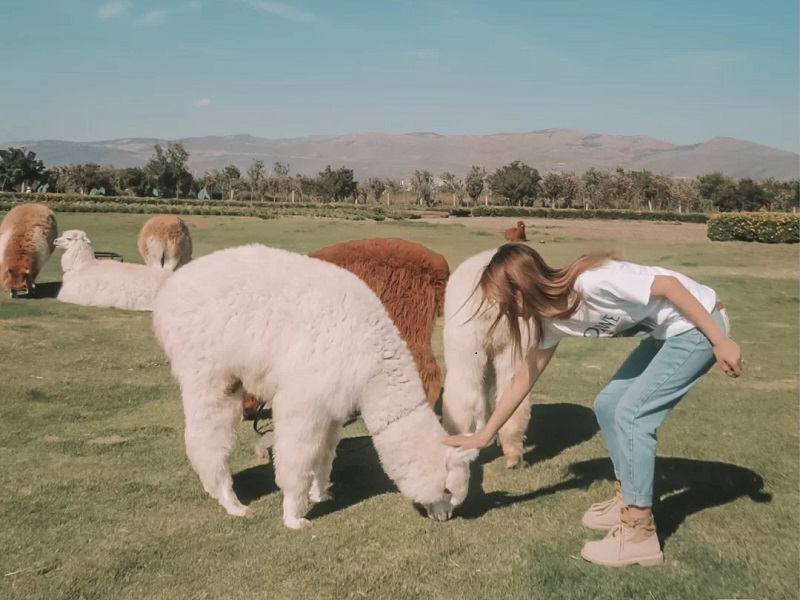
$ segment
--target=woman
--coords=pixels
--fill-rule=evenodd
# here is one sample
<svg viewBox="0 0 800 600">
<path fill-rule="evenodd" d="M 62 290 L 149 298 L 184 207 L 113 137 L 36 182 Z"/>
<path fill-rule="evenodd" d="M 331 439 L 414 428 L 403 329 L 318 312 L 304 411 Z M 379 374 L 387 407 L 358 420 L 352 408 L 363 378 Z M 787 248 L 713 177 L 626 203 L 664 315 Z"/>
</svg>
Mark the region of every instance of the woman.
<svg viewBox="0 0 800 600">
<path fill-rule="evenodd" d="M 594 401 L 595 413 L 612 461 L 617 481 L 614 499 L 590 506 L 581 522 L 589 528 L 609 531 L 604 540 L 587 542 L 582 551 L 583 559 L 606 566 L 655 565 L 664 563 L 651 510 L 656 450 L 656 431 L 672 408 L 716 361 L 731 378 L 741 375 L 743 362 L 739 346 L 730 338 L 727 314 L 715 291 L 675 271 L 626 262 L 614 251 L 581 256 L 562 270 L 550 267 L 534 249 L 518 243 L 501 246 L 483 272 L 476 290 L 482 291 L 483 301 L 496 305 L 500 314 L 492 326 L 509 326 L 517 356 L 525 355 L 484 428 L 472 435 L 446 437 L 445 444 L 466 449 L 483 449 L 526 397 L 550 361 L 563 336 L 611 338 L 641 335 L 647 336 L 629 356 Z M 535 329 L 530 348 L 521 349 L 520 318 L 533 321 Z"/>
</svg>

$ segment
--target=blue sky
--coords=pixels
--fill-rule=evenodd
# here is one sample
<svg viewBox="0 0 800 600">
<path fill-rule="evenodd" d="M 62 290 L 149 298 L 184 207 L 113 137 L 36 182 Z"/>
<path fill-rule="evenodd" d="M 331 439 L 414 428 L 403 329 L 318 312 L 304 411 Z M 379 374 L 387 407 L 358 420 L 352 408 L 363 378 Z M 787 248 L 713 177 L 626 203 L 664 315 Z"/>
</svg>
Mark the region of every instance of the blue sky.
<svg viewBox="0 0 800 600">
<path fill-rule="evenodd" d="M 170 138 L 245 133 L 272 138 L 380 131 L 395 133 L 432 131 L 443 134 L 480 134 L 566 128 L 601 133 L 650 136 L 680 144 L 698 143 L 720 134 L 796 151 L 800 150 L 800 81 L 798 0 L 582 0 L 403 1 L 377 0 L 107 0 L 5 0 L 0 5 L 5 60 L 0 65 L 0 140 L 48 139 L 93 140 L 126 137 Z"/>
</svg>

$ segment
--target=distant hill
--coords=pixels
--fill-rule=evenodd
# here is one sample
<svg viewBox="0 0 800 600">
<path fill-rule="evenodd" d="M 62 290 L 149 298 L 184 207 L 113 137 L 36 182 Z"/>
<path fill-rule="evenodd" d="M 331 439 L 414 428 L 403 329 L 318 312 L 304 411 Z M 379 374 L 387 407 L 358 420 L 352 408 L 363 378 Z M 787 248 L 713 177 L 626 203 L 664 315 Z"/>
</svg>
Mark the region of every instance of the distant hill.
<svg viewBox="0 0 800 600">
<path fill-rule="evenodd" d="M 718 137 L 699 144 L 680 146 L 648 137 L 607 135 L 564 129 L 549 129 L 526 133 L 467 136 L 446 136 L 425 132 L 402 134 L 373 133 L 281 139 L 268 139 L 245 135 L 198 137 L 179 139 L 190 153 L 190 169 L 201 171 L 233 164 L 245 170 L 255 158 L 263 160 L 268 168 L 276 161 L 290 163 L 292 173 L 315 174 L 329 164 L 335 169 L 343 165 L 353 169 L 359 179 L 372 176 L 406 178 L 416 169 L 427 169 L 436 175 L 447 170 L 463 177 L 471 165 L 482 165 L 489 171 L 519 159 L 544 173 L 550 171 L 571 171 L 582 173 L 591 168 L 604 170 L 616 168 L 643 169 L 687 178 L 718 170 L 737 179 L 742 177 L 790 179 L 800 174 L 800 155 L 738 139 Z M 0 146 L 23 146 L 33 151 L 48 165 L 92 162 L 120 167 L 144 165 L 152 153 L 154 143 L 166 144 L 168 140 L 141 138 L 127 138 L 93 142 L 73 142 L 53 140 L 6 142 Z"/>
</svg>

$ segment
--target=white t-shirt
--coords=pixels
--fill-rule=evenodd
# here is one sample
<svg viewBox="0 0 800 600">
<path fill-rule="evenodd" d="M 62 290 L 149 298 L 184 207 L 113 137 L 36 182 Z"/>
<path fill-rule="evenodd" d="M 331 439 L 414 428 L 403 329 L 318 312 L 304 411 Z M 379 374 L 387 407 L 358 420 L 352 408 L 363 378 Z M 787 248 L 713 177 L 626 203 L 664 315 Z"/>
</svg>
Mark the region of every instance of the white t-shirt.
<svg viewBox="0 0 800 600">
<path fill-rule="evenodd" d="M 650 291 L 655 275 L 675 276 L 710 313 L 718 300 L 714 290 L 679 273 L 664 268 L 640 265 L 624 261 L 610 261 L 600 267 L 583 273 L 577 277 L 575 288 L 583 295 L 583 302 L 579 309 L 567 320 L 542 319 L 543 329 L 539 344 L 540 348 L 552 348 L 565 336 L 592 337 L 626 337 L 650 335 L 658 339 L 665 339 L 696 327 L 693 323 L 681 315 L 670 301 L 662 297 L 651 298 Z"/>
</svg>

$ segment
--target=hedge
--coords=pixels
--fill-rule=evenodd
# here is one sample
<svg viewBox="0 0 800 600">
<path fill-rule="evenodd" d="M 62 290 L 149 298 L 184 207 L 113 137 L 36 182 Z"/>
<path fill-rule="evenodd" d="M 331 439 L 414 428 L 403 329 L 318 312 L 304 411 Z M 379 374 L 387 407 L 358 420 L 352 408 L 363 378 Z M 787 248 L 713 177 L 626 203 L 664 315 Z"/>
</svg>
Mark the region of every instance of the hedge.
<svg viewBox="0 0 800 600">
<path fill-rule="evenodd" d="M 348 204 L 316 204 L 258 203 L 187 199 L 168 199 L 154 198 L 79 196 L 47 194 L 0 194 L 0 210 L 7 210 L 25 202 L 41 202 L 57 212 L 161 214 L 239 216 L 245 216 L 269 219 L 284 216 L 300 216 L 354 220 L 370 220 L 381 221 L 387 218 L 396 219 L 412 218 L 416 216 L 399 211 L 388 211 L 382 206 L 363 206 Z"/>
<path fill-rule="evenodd" d="M 698 223 L 706 223 L 709 217 L 703 213 L 648 212 L 640 211 L 598 209 L 594 210 L 572 209 L 557 209 L 541 207 L 485 206 L 478 206 L 471 209 L 471 216 L 535 217 L 558 219 L 614 219 L 685 222 Z"/>
<path fill-rule="evenodd" d="M 710 219 L 708 223 L 708 238 L 714 241 L 741 241 L 769 243 L 800 243 L 800 215 L 791 213 L 781 213 L 759 212 L 757 213 L 729 213 L 721 214 Z"/>
</svg>

